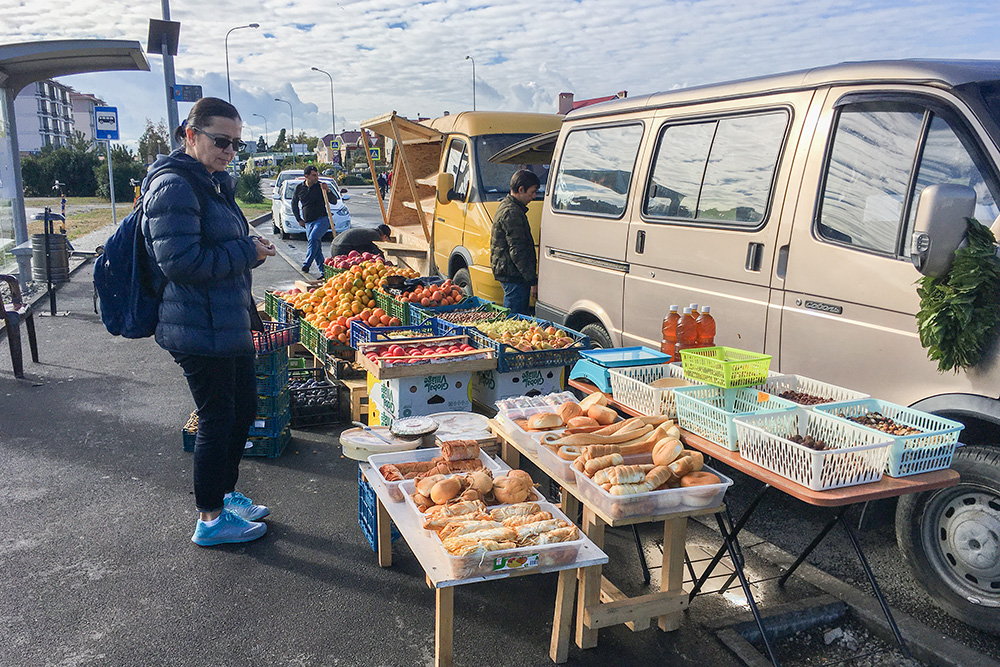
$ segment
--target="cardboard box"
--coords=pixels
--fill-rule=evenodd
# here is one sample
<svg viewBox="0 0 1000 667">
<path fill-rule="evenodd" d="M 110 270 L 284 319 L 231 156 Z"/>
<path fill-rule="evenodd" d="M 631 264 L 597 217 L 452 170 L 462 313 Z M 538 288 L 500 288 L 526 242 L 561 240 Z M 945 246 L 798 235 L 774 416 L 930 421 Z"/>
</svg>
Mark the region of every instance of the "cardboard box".
<svg viewBox="0 0 1000 667">
<path fill-rule="evenodd" d="M 471 372 L 389 379 L 373 383 L 369 392 L 370 399 L 380 412 L 397 419 L 415 416 L 424 416 L 439 412 L 460 411 L 471 411 L 472 405 L 469 394 Z"/>
<path fill-rule="evenodd" d="M 534 396 L 562 391 L 565 387 L 566 367 L 551 367 L 513 371 L 504 373 L 494 370 L 479 371 L 472 373 L 469 395 L 472 399 L 483 405 L 492 407 L 494 402 L 501 399 L 525 395 Z"/>
</svg>

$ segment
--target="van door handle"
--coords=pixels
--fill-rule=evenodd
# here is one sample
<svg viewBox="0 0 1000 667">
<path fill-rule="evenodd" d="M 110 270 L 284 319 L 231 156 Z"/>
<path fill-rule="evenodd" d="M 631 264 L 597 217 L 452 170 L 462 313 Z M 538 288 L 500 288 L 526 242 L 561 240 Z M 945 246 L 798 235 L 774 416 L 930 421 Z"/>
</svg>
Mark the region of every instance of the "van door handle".
<svg viewBox="0 0 1000 667">
<path fill-rule="evenodd" d="M 745 269 L 752 272 L 759 272 L 761 268 L 762 259 L 764 248 L 763 243 L 749 242 L 746 256 Z"/>
<path fill-rule="evenodd" d="M 636 240 L 635 253 L 640 254 L 644 252 L 645 235 L 646 237 L 645 231 L 639 230 L 637 233 Z"/>
<path fill-rule="evenodd" d="M 778 260 L 776 270 L 777 278 L 784 280 L 786 274 L 788 258 L 789 247 L 787 244 L 780 247 L 778 251 Z"/>
</svg>

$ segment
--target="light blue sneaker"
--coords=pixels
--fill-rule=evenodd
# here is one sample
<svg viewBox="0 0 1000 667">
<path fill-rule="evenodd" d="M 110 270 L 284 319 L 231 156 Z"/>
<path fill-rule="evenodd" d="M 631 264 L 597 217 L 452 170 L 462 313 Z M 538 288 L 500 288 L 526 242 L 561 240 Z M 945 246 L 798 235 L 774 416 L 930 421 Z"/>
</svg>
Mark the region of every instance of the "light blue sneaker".
<svg viewBox="0 0 1000 667">
<path fill-rule="evenodd" d="M 257 521 L 269 515 L 270 511 L 268 507 L 261 505 L 254 505 L 251 500 L 239 492 L 234 492 L 224 495 L 224 508 L 243 519 L 247 521 Z"/>
<path fill-rule="evenodd" d="M 228 510 L 224 509 L 220 515 L 219 521 L 210 527 L 199 519 L 197 522 L 195 531 L 191 539 L 196 544 L 200 546 L 211 546 L 229 543 L 235 543 L 248 542 L 262 537 L 267 531 L 267 524 L 247 521 Z"/>
</svg>

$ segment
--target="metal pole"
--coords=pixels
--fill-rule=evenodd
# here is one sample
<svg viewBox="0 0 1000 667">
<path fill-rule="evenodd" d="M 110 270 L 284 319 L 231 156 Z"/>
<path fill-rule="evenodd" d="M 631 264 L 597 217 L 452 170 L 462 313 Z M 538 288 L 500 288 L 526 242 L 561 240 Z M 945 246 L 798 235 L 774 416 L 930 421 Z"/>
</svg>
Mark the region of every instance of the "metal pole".
<svg viewBox="0 0 1000 667">
<path fill-rule="evenodd" d="M 310 69 L 324 74 L 329 78 L 330 82 L 331 108 L 332 132 L 335 139 L 336 137 L 335 107 L 334 92 L 334 84 L 332 76 L 329 72 L 318 68 L 314 66 Z"/>
<path fill-rule="evenodd" d="M 256 28 L 260 25 L 256 23 L 251 23 L 251 24 L 233 27 L 227 33 L 225 39 L 225 53 L 226 65 L 227 87 L 227 101 L 231 103 L 231 95 L 230 72 L 228 56 L 228 38 L 231 33 L 236 30 L 246 28 Z"/>
<path fill-rule="evenodd" d="M 294 117 L 292 105 L 289 101 L 278 98 L 273 98 L 277 101 L 282 102 L 288 104 L 290 110 L 291 130 L 292 135 L 288 145 L 292 147 L 293 169 L 296 165 L 296 159 L 294 149 Z"/>
<path fill-rule="evenodd" d="M 251 114 L 253 115 L 262 118 L 265 126 L 265 148 L 266 150 L 269 143 L 269 137 L 267 121 L 266 117 L 256 113 Z"/>
<path fill-rule="evenodd" d="M 51 211 L 49 207 L 44 207 L 44 219 L 43 226 L 45 247 L 46 267 L 46 276 L 50 305 L 50 315 L 54 317 L 57 315 L 56 297 L 52 282 L 51 271 L 51 263 L 50 236 L 53 233 L 51 221 Z"/>
<path fill-rule="evenodd" d="M 111 156 L 111 143 L 109 139 L 107 142 L 107 157 L 109 173 L 109 185 L 112 209 L 113 223 L 117 226 L 117 221 L 115 205 L 115 196 L 113 172 L 113 168 Z"/>
<path fill-rule="evenodd" d="M 472 61 L 473 71 L 473 110 L 476 111 L 476 81 L 475 66 L 475 62 L 474 58 L 470 55 L 465 58 Z"/>
<path fill-rule="evenodd" d="M 163 35 L 161 43 L 161 52 L 163 59 L 165 91 L 166 93 L 167 111 L 168 131 L 171 150 L 178 148 L 180 144 L 174 135 L 174 131 L 180 124 L 177 103 L 173 95 L 175 80 L 173 57 L 169 54 L 166 35 Z M 170 20 L 169 0 L 161 0 L 163 20 Z"/>
</svg>

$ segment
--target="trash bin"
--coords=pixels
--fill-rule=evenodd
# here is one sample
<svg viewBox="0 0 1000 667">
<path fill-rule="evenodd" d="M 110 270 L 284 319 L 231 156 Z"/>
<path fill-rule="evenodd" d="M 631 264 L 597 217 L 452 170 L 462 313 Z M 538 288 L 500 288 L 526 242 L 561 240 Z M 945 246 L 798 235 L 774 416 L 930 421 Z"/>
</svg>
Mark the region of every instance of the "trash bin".
<svg viewBox="0 0 1000 667">
<path fill-rule="evenodd" d="M 43 233 L 31 235 L 32 263 L 32 280 L 40 282 L 45 282 L 49 279 L 46 270 L 47 266 L 46 247 L 46 236 L 48 236 L 49 250 L 49 256 L 51 260 L 51 279 L 53 284 L 61 284 L 69 281 L 69 256 L 67 235 L 51 233 L 47 235 Z"/>
</svg>

